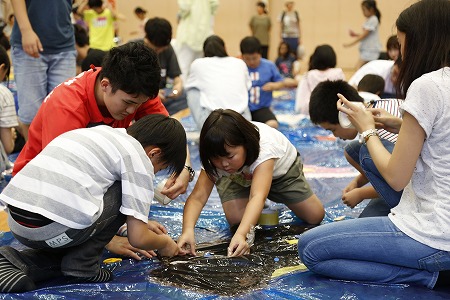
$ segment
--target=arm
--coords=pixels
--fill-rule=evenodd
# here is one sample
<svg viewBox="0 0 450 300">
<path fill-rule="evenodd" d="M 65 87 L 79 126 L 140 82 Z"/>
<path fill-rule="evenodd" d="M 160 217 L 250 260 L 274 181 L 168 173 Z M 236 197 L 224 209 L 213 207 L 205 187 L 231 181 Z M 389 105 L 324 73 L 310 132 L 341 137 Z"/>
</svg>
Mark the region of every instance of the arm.
<svg viewBox="0 0 450 300">
<path fill-rule="evenodd" d="M 127 216 L 128 235 L 128 239 L 130 243 L 133 247 L 142 249 L 149 250 L 157 249 L 162 256 L 174 256 L 178 254 L 178 248 L 175 242 L 168 235 L 164 234 L 158 234 L 148 229 L 148 225 L 140 220 L 130 216 Z"/>
<path fill-rule="evenodd" d="M 365 29 L 362 30 L 364 31 L 360 34 L 357 34 L 353 35 L 357 38 L 354 41 L 347 43 L 344 44 L 344 47 L 350 47 L 356 44 L 367 37 L 369 35 L 370 31 Z"/>
<path fill-rule="evenodd" d="M 0 135 L 1 143 L 3 144 L 6 154 L 11 154 L 14 148 L 15 142 L 16 137 L 15 128 L 0 128 Z"/>
<path fill-rule="evenodd" d="M 39 38 L 32 28 L 28 15 L 25 0 L 10 0 L 15 14 L 15 19 L 18 24 L 22 37 L 22 47 L 25 53 L 29 54 L 28 55 L 36 58 L 39 57 L 39 52 L 42 52 L 44 50 Z"/>
<path fill-rule="evenodd" d="M 274 165 L 274 159 L 269 159 L 256 167 L 253 176 L 250 192 L 249 201 L 245 209 L 244 214 L 239 226 L 230 243 L 228 250 L 228 256 L 232 257 L 246 255 L 249 251 L 250 246 L 246 241 L 246 237 L 252 227 L 256 225 L 259 218 L 264 207 L 264 204 L 270 189 L 272 181 L 272 177 Z"/>
<path fill-rule="evenodd" d="M 423 145 L 426 136 L 424 130 L 413 116 L 406 112 L 404 112 L 403 121 L 399 133 L 397 142 L 392 155 L 386 149 L 378 138 L 371 136 L 367 142 L 367 146 L 373 160 L 378 170 L 389 185 L 396 191 L 400 191 L 407 185 L 411 178 Z M 338 100 L 338 109 L 348 114 L 351 122 L 357 129 L 360 132 L 370 129 L 375 129 L 375 121 L 370 111 L 361 110 L 352 104 L 343 96 L 338 94 L 340 100 Z M 349 107 L 342 107 L 342 103 Z"/>
<path fill-rule="evenodd" d="M 209 197 L 214 186 L 214 184 L 209 178 L 204 170 L 202 170 L 193 191 L 190 195 L 186 201 L 184 208 L 183 217 L 183 221 L 182 234 L 178 240 L 178 245 L 180 249 L 186 249 L 184 253 L 189 253 L 195 256 L 195 238 L 194 231 L 195 225 L 201 212 Z"/>
<path fill-rule="evenodd" d="M 83 15 L 83 13 L 87 8 L 88 10 L 88 0 L 84 0 L 80 2 L 78 7 L 77 9 L 77 13 L 81 15 Z"/>
<path fill-rule="evenodd" d="M 161 194 L 165 195 L 171 199 L 174 199 L 180 195 L 185 193 L 189 184 L 190 175 L 188 170 L 184 167 L 182 171 L 178 177 L 172 176 L 168 179 L 163 190 L 162 189 Z M 186 158 L 185 165 L 191 166 L 190 158 L 190 154 L 188 145 L 186 145 L 187 150 L 187 154 Z"/>
<path fill-rule="evenodd" d="M 270 91 L 282 89 L 282 88 L 286 87 L 286 85 L 287 81 L 283 80 L 282 81 L 274 82 L 269 82 L 265 84 L 262 86 L 262 90 L 266 91 Z"/>
</svg>

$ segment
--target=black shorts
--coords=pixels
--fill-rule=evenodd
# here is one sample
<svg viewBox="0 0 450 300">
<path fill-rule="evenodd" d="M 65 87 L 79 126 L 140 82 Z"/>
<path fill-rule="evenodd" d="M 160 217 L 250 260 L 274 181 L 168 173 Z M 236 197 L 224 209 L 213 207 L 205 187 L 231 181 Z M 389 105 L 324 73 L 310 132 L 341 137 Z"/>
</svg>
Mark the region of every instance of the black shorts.
<svg viewBox="0 0 450 300">
<path fill-rule="evenodd" d="M 276 117 L 270 108 L 266 107 L 251 112 L 252 120 L 253 121 L 262 122 L 260 123 L 265 123 L 270 120 L 274 120 L 277 121 Z"/>
</svg>

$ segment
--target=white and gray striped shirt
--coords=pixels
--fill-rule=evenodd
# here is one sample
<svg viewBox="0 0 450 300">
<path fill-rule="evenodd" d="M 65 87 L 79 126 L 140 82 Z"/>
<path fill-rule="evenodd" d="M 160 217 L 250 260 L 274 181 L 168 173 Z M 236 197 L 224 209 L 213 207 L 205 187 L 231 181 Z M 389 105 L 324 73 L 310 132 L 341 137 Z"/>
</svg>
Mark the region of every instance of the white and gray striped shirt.
<svg viewBox="0 0 450 300">
<path fill-rule="evenodd" d="M 54 221 L 75 229 L 82 229 L 91 225 L 100 215 L 103 209 L 103 197 L 108 188 L 116 181 L 122 181 L 122 204 L 120 210 L 123 214 L 132 216 L 147 223 L 150 206 L 153 196 L 154 167 L 139 142 L 127 134 L 125 129 L 102 125 L 98 127 L 78 129 L 64 133 L 56 138 L 44 148 L 42 152 L 26 165 L 9 183 L 0 196 L 0 201 L 31 212 L 38 213 Z"/>
</svg>

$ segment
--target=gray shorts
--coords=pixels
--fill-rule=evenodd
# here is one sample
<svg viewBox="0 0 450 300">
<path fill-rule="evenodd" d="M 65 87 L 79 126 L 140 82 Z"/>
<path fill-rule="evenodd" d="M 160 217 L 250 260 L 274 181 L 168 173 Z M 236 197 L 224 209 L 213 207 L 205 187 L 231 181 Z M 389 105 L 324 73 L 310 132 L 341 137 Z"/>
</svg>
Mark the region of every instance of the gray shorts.
<svg viewBox="0 0 450 300">
<path fill-rule="evenodd" d="M 272 180 L 272 182 L 268 196 L 270 200 L 278 203 L 282 203 L 287 205 L 301 202 L 307 199 L 313 195 L 313 193 L 303 173 L 303 165 L 299 154 L 296 159 L 286 174 L 278 178 Z M 222 203 L 236 199 L 249 198 L 251 187 L 245 187 L 236 182 L 232 181 L 229 177 L 221 177 L 216 183 L 217 190 Z"/>
</svg>

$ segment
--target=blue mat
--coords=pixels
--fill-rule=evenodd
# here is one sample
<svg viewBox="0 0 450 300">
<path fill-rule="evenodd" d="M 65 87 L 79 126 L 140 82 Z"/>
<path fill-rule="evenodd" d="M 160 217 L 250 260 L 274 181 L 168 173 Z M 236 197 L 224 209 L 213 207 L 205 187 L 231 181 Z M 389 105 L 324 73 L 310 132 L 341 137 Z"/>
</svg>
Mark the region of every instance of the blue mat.
<svg viewBox="0 0 450 300">
<path fill-rule="evenodd" d="M 125 258 L 120 262 L 103 266 L 113 270 L 114 278 L 112 282 L 100 284 L 73 284 L 63 278 L 41 284 L 38 290 L 22 294 L 0 294 L 0 299 L 227 299 L 231 297 L 202 293 L 195 290 L 162 285 L 152 280 L 149 276 L 150 271 L 160 266 L 160 262 L 157 258 L 140 261 Z M 244 295 L 232 297 L 234 299 L 406 299 L 450 299 L 450 293 L 437 292 L 423 288 L 404 285 L 377 285 L 333 280 L 316 275 L 308 271 L 297 271 L 271 279 L 268 285 L 258 290 L 250 291 Z M 327 138 L 331 133 L 312 125 L 308 119 L 300 119 L 294 126 L 291 121 L 285 123 L 280 119 L 280 130 L 288 137 L 301 153 L 305 166 L 312 165 L 332 171 L 350 167 L 343 156 L 343 142 Z M 340 199 L 342 190 L 353 177 L 337 173 L 335 177 L 328 174 L 322 177 L 320 173 L 308 177 L 313 189 L 326 207 L 326 215 L 324 223 L 333 222 L 337 217 L 347 219 L 357 217 L 368 201 L 359 205 L 353 210 L 343 205 Z M 231 237 L 216 190 L 214 190 L 198 221 L 196 229 L 197 242 L 208 242 L 226 239 Z M 150 218 L 158 221 L 168 228 L 170 234 L 175 240 L 181 232 L 183 206 L 187 196 L 182 195 L 164 207 L 155 201 L 151 208 Z M 277 114 L 289 114 L 293 109 L 293 91 L 286 91 L 277 98 L 273 107 Z M 280 212 L 280 223 L 285 224 L 300 223 L 298 219 L 282 205 L 273 204 Z M 13 238 L 10 232 L 0 232 L 0 245 L 10 245 L 19 249 L 25 248 Z M 190 142 L 191 160 L 195 169 L 200 171 L 200 161 L 198 155 L 198 145 L 194 142 Z M 181 120 L 188 131 L 194 129 L 191 117 Z M 164 174 L 156 177 L 156 183 L 164 179 Z M 104 258 L 115 257 L 110 253 L 105 251 Z M 193 183 L 191 183 L 187 195 L 192 191 Z"/>
</svg>

